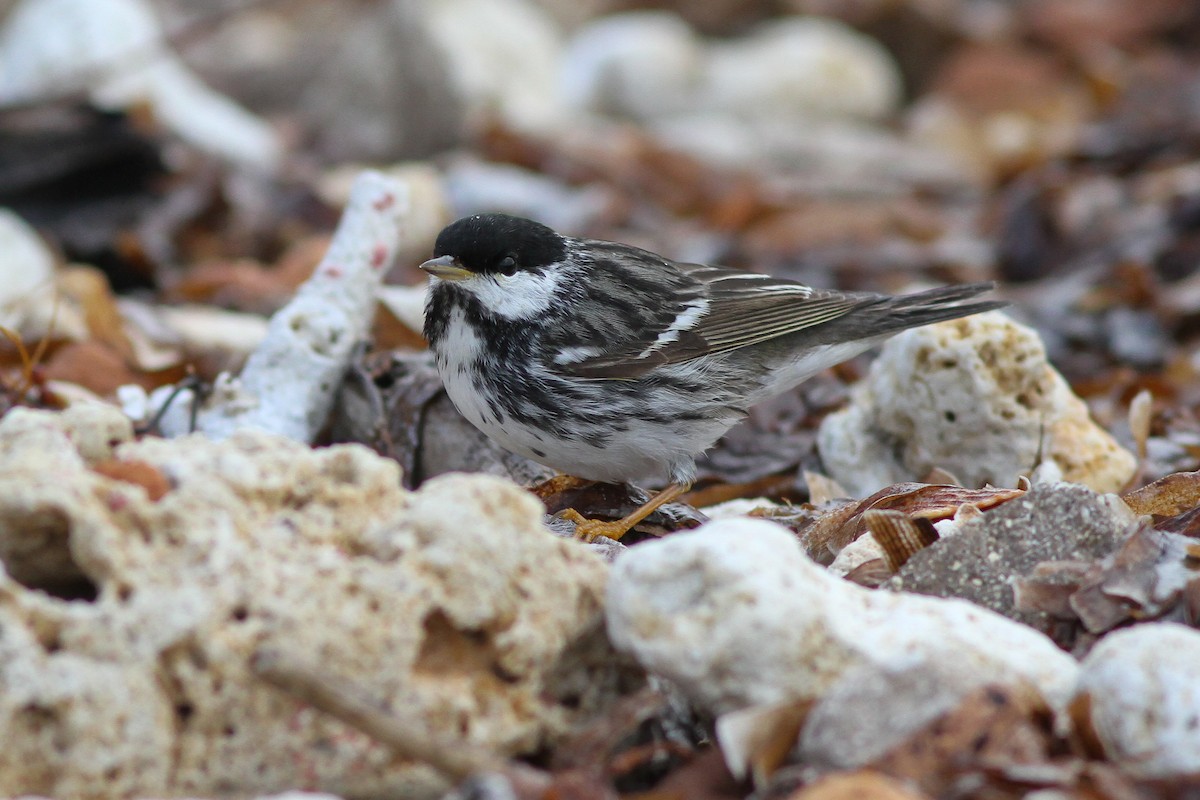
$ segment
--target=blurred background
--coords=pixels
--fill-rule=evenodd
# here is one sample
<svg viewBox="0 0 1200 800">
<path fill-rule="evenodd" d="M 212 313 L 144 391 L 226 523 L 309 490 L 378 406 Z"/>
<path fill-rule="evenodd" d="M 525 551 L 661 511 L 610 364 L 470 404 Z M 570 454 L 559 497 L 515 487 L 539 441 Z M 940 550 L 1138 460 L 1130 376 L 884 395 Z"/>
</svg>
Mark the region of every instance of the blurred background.
<svg viewBox="0 0 1200 800">
<path fill-rule="evenodd" d="M 197 4 L 175 0 L 24 0 L 0 3 L 0 280 L 0 364 L 9 390 L 44 388 L 43 402 L 76 392 L 109 396 L 123 383 L 153 389 L 192 373 L 205 380 L 236 366 L 257 341 L 266 315 L 281 306 L 320 258 L 355 172 L 368 165 L 402 176 L 414 190 L 414 212 L 376 328 L 374 347 L 420 349 L 420 264 L 442 225 L 460 216 L 491 209 L 533 217 L 569 234 L 621 240 L 679 259 L 725 263 L 827 286 L 895 292 L 925 284 L 997 279 L 1017 318 L 1037 327 L 1054 362 L 1104 425 L 1123 435 L 1128 401 L 1143 388 L 1153 391 L 1154 473 L 1195 467 L 1200 450 L 1200 355 L 1200 6 L 1191 0 L 662 0 L 246 0 Z M 763 409 L 711 457 L 709 473 L 751 479 L 795 464 L 820 416 L 843 401 L 860 360 Z M 49 279 L 56 290 L 33 303 L 29 294 Z"/>
</svg>

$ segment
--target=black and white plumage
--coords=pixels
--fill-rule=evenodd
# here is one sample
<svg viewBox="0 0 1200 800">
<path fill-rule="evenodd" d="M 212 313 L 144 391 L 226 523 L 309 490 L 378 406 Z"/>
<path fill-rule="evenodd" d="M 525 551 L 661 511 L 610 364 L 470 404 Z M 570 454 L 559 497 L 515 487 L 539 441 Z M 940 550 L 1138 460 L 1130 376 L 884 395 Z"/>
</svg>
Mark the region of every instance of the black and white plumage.
<svg viewBox="0 0 1200 800">
<path fill-rule="evenodd" d="M 970 300 L 992 288 L 990 282 L 948 287 L 900 297 L 816 289 L 795 282 L 722 267 L 678 263 L 630 245 L 565 237 L 536 222 L 500 214 L 483 214 L 460 219 L 444 229 L 437 239 L 434 258 L 421 266 L 435 278 L 426 307 L 425 332 L 451 401 L 470 422 L 507 449 L 576 477 L 609 482 L 662 477 L 674 484 L 690 485 L 695 475 L 695 459 L 759 402 L 789 389 L 821 370 L 848 359 L 901 330 L 1002 307 L 1004 302 Z"/>
</svg>

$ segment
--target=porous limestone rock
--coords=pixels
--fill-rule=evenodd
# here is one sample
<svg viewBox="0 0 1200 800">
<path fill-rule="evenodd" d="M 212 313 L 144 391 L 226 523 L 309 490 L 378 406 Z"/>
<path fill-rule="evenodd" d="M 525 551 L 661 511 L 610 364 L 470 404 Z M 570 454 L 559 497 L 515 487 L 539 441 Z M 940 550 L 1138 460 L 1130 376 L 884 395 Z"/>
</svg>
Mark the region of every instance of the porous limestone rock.
<svg viewBox="0 0 1200 800">
<path fill-rule="evenodd" d="M 849 407 L 826 418 L 819 429 L 818 448 L 829 475 L 856 496 L 864 496 L 892 483 L 921 478 L 937 466 L 959 477 L 967 486 L 1014 486 L 1019 476 L 1031 474 L 1041 459 L 1052 460 L 1061 467 L 1063 478 L 1102 492 L 1119 490 L 1133 474 L 1136 458 L 1090 419 L 1086 406 L 1048 362 L 1037 332 L 996 311 L 906 331 L 885 343 L 868 376 L 856 389 Z"/>
<path fill-rule="evenodd" d="M 401 489 L 397 464 L 354 444 L 316 450 L 269 434 L 242 432 L 218 443 L 198 436 L 134 441 L 121 411 L 98 405 L 58 413 L 15 409 L 0 421 L 0 741 L 0 795 L 32 793 L 61 797 L 248 795 L 300 787 L 352 796 L 434 797 L 447 785 L 429 765 L 396 759 L 378 742 L 257 678 L 250 661 L 263 647 L 304 665 L 441 736 L 508 755 L 537 750 L 578 720 L 611 702 L 624 678 L 603 635 L 601 597 L 607 569 L 599 558 L 544 531 L 541 504 L 506 480 L 448 474 L 411 493 Z M 67 582 L 28 565 L 34 555 L 67 571 Z"/>
<path fill-rule="evenodd" d="M 727 519 L 637 547 L 615 560 L 607 591 L 606 616 L 610 639 L 648 669 L 673 681 L 698 704 L 716 714 L 776 703 L 811 700 L 816 703 L 801 734 L 801 748 L 809 761 L 847 766 L 866 761 L 955 705 L 972 690 L 988 684 L 1033 686 L 1054 709 L 1064 708 L 1074 689 L 1078 670 L 1075 661 L 1038 632 L 968 602 L 869 590 L 835 577 L 807 558 L 795 537 L 782 527 L 763 520 Z M 855 749 L 849 753 L 836 742 L 851 734 L 848 715 L 838 713 L 862 694 L 870 698 L 876 722 L 868 725 L 855 716 Z M 912 701 L 913 689 L 919 689 L 919 702 Z"/>
<path fill-rule="evenodd" d="M 1091 728 L 1104 748 L 1106 755 L 1131 774 L 1147 778 L 1163 778 L 1200 774 L 1200 688 L 1196 681 L 1196 670 L 1200 660 L 1200 631 L 1177 623 L 1144 623 L 1106 635 L 1083 661 L 1078 692 L 1087 699 Z"/>
</svg>

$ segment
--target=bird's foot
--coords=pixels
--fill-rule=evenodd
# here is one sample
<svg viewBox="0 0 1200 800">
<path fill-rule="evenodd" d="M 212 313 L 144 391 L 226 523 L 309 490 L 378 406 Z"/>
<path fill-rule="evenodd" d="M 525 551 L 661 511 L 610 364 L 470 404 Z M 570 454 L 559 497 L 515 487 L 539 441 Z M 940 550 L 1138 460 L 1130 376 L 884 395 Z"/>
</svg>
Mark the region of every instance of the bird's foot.
<svg viewBox="0 0 1200 800">
<path fill-rule="evenodd" d="M 575 538 L 590 542 L 601 536 L 618 541 L 630 530 L 665 503 L 673 501 L 686 491 L 686 487 L 679 484 L 672 484 L 661 491 L 632 513 L 616 521 L 607 521 L 588 519 L 574 509 L 567 509 L 559 513 L 559 517 L 574 522 L 576 526 Z"/>
<path fill-rule="evenodd" d="M 573 508 L 569 508 L 561 512 L 557 516 L 575 523 L 576 527 L 575 538 L 587 542 L 592 542 L 601 537 L 606 537 L 618 541 L 638 522 L 629 523 L 627 517 L 620 520 L 612 521 L 589 519 Z"/>
</svg>

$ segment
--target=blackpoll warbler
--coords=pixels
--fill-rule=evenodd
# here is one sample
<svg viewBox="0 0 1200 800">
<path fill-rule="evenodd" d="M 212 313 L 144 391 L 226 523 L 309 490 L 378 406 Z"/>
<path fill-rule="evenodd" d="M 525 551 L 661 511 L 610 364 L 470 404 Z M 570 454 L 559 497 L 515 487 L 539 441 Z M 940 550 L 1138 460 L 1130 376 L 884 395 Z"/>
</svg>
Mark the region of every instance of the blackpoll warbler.
<svg viewBox="0 0 1200 800">
<path fill-rule="evenodd" d="M 499 214 L 480 214 L 447 225 L 437 238 L 434 258 L 420 266 L 435 278 L 427 304 L 424 330 L 451 401 L 470 422 L 505 448 L 576 477 L 610 482 L 649 478 L 666 479 L 670 485 L 634 514 L 613 523 L 575 518 L 581 535 L 619 537 L 663 503 L 680 495 L 695 480 L 695 459 L 757 404 L 905 329 L 1000 308 L 1003 301 L 968 301 L 994 287 L 990 282 L 948 287 L 898 297 L 817 289 L 791 281 L 723 267 L 680 263 L 629 245 L 568 237 L 530 220 Z"/>
</svg>

